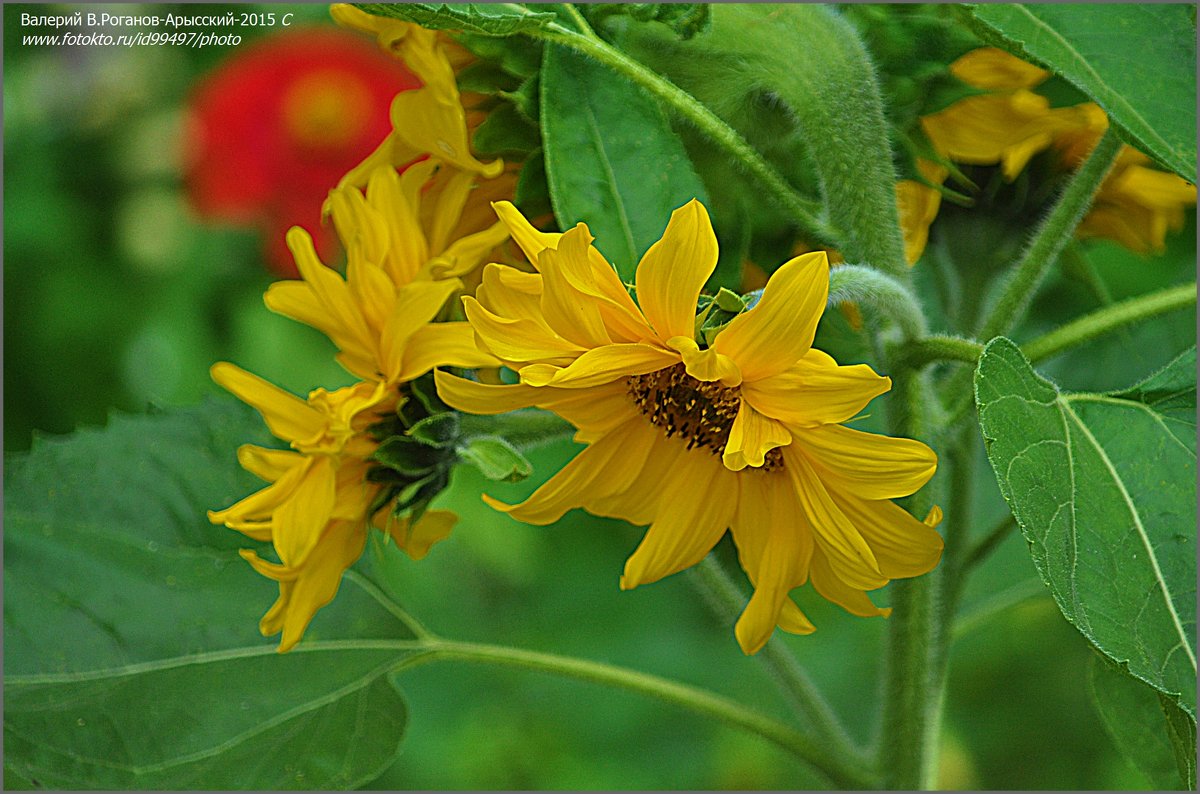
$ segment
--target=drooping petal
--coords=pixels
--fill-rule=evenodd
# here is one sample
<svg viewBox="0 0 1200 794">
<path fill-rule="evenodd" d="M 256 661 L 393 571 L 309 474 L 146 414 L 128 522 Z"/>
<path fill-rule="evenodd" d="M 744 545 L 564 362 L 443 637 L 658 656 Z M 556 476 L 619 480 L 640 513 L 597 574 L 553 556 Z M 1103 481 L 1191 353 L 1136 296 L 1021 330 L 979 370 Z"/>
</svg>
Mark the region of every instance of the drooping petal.
<svg viewBox="0 0 1200 794">
<path fill-rule="evenodd" d="M 623 377 L 644 374 L 671 366 L 680 360 L 674 352 L 644 344 L 632 343 L 628 344 L 610 344 L 587 351 L 565 367 L 557 367 L 547 364 L 534 364 L 521 368 L 519 372 L 522 382 L 534 386 L 556 386 L 564 388 L 586 388 L 601 385 Z"/>
<path fill-rule="evenodd" d="M 408 516 L 397 518 L 389 512 L 383 528 L 393 539 L 400 548 L 413 560 L 419 560 L 425 557 L 434 544 L 448 537 L 459 517 L 453 512 L 444 510 L 427 510 L 414 525 Z"/>
<path fill-rule="evenodd" d="M 681 459 L 692 453 L 686 449 L 686 444 L 678 439 L 668 439 L 662 435 L 661 430 L 638 417 L 639 421 L 633 422 L 627 432 L 643 434 L 647 440 L 636 443 L 645 445 L 651 451 L 641 459 L 626 458 L 633 477 L 631 485 L 622 492 L 601 498 L 588 498 L 587 509 L 598 515 L 622 519 L 634 525 L 648 525 L 654 521 L 662 506 L 663 485 L 672 475 Z"/>
<path fill-rule="evenodd" d="M 303 455 L 294 451 L 274 449 L 245 444 L 239 447 L 237 451 L 238 460 L 244 469 L 269 482 L 275 482 L 302 461 Z"/>
<path fill-rule="evenodd" d="M 485 230 L 459 238 L 446 248 L 439 254 L 431 259 L 426 268 L 430 278 L 439 279 L 462 277 L 474 271 L 489 253 L 506 240 L 509 236 L 507 227 L 498 222 Z"/>
<path fill-rule="evenodd" d="M 380 168 L 371 174 L 366 194 L 368 204 L 378 212 L 382 219 L 381 227 L 387 230 L 388 237 L 387 256 L 380 264 L 399 288 L 412 282 L 429 257 L 430 251 L 419 216 L 420 192 L 432 174 L 435 163 L 424 161 L 412 165 L 401 175 L 392 167 Z"/>
<path fill-rule="evenodd" d="M 742 397 L 761 413 L 794 426 L 805 427 L 844 422 L 855 416 L 875 397 L 891 389 L 891 379 L 877 375 L 867 364 L 842 366 L 822 351 L 811 349 L 801 359 L 786 370 L 776 375 L 742 385 Z"/>
<path fill-rule="evenodd" d="M 228 362 L 217 362 L 210 369 L 211 376 L 216 383 L 259 411 L 271 431 L 276 437 L 300 445 L 313 442 L 324 432 L 325 418 L 304 401 L 272 384 Z"/>
<path fill-rule="evenodd" d="M 277 508 L 291 498 L 306 473 L 308 460 L 305 456 L 297 456 L 297 462 L 270 485 L 247 496 L 224 510 L 208 511 L 208 519 L 215 524 L 222 524 L 241 531 L 243 527 L 252 526 L 256 529 L 261 529 L 256 525 L 269 521 L 272 515 Z"/>
<path fill-rule="evenodd" d="M 695 379 L 705 382 L 721 381 L 722 384 L 730 387 L 739 385 L 742 381 L 742 374 L 736 363 L 726 356 L 710 348 L 702 351 L 692 337 L 679 336 L 670 339 L 666 342 L 670 348 L 679 352 L 688 374 Z"/>
<path fill-rule="evenodd" d="M 642 311 L 662 341 L 677 336 L 692 337 L 697 302 L 701 289 L 714 270 L 718 259 L 718 246 L 707 211 L 699 201 L 693 200 L 673 212 L 662 238 L 647 250 L 636 270 L 637 298 Z"/>
<path fill-rule="evenodd" d="M 838 574 L 824 552 L 818 548 L 814 553 L 811 564 L 811 578 L 813 586 L 822 597 L 842 607 L 852 614 L 862 617 L 888 616 L 891 612 L 891 608 L 879 608 L 871 601 L 864 591 L 843 580 Z"/>
<path fill-rule="evenodd" d="M 940 560 L 944 544 L 941 535 L 927 523 L 918 520 L 890 500 L 865 500 L 833 490 L 831 494 L 835 502 L 862 535 L 874 553 L 882 573 L 890 579 L 919 576 L 932 570 Z M 940 511 L 930 518 L 940 518 Z"/>
<path fill-rule="evenodd" d="M 465 314 L 485 349 L 504 361 L 519 364 L 532 361 L 569 363 L 584 352 L 583 348 L 555 334 L 542 322 L 531 318 L 508 319 L 490 312 L 471 296 L 465 296 L 463 300 Z"/>
<path fill-rule="evenodd" d="M 529 407 L 535 404 L 541 394 L 541 390 L 523 384 L 503 385 L 484 384 L 462 378 L 436 369 L 434 375 L 438 396 L 450 406 L 466 413 L 480 415 L 493 415 Z"/>
<path fill-rule="evenodd" d="M 547 248 L 556 248 L 562 233 L 543 232 L 535 228 L 511 202 L 499 201 L 492 204 L 493 208 L 500 219 L 509 229 L 512 239 L 522 250 L 529 262 L 537 268 L 540 253 Z"/>
<path fill-rule="evenodd" d="M 409 339 L 404 349 L 403 362 L 397 377 L 400 381 L 412 381 L 437 366 L 448 366 L 470 368 L 498 366 L 498 359 L 477 347 L 474 332 L 469 324 L 464 322 L 432 323 L 421 327 Z"/>
<path fill-rule="evenodd" d="M 439 191 L 431 220 L 429 242 L 431 251 L 445 251 L 450 241 L 450 235 L 457 225 L 461 217 L 476 177 L 474 172 L 456 169 L 444 169 L 438 172 Z M 504 237 L 508 236 L 505 230 Z"/>
<path fill-rule="evenodd" d="M 736 509 L 738 497 L 736 477 L 725 470 L 715 456 L 694 452 L 678 458 L 668 480 L 661 484 L 662 494 L 659 511 L 636 550 L 627 561 L 620 582 L 621 589 L 626 590 L 650 583 L 694 565 L 706 556 L 726 532 Z"/>
<path fill-rule="evenodd" d="M 522 503 L 517 505 L 506 505 L 486 495 L 484 499 L 489 505 L 510 515 L 517 520 L 536 525 L 550 524 L 558 520 L 570 509 L 583 506 L 584 501 L 620 493 L 629 487 L 636 472 L 635 467 L 623 466 L 618 463 L 627 456 L 636 456 L 639 450 L 630 448 L 631 444 L 641 442 L 645 435 L 620 428 L 589 445 Z"/>
<path fill-rule="evenodd" d="M 559 335 L 586 348 L 593 348 L 608 344 L 612 341 L 606 329 L 598 307 L 589 295 L 574 288 L 573 283 L 588 283 L 592 281 L 587 251 L 592 239 L 585 224 L 579 224 L 560 237 L 557 249 L 545 249 L 538 257 L 543 280 L 543 292 L 541 298 L 541 311 L 548 325 Z"/>
<path fill-rule="evenodd" d="M 543 290 L 543 277 L 537 273 L 528 273 L 506 266 L 492 263 L 483 267 L 482 282 L 476 291 L 475 297 L 483 307 L 493 314 L 506 319 L 529 318 L 540 318 L 540 300 Z"/>
<path fill-rule="evenodd" d="M 272 535 L 276 551 L 285 565 L 296 567 L 304 565 L 330 519 L 336 503 L 336 483 L 332 460 L 327 456 L 319 456 L 310 459 L 303 476 L 290 498 L 277 507 L 272 516 Z"/>
<path fill-rule="evenodd" d="M 737 362 L 745 381 L 751 382 L 775 375 L 789 368 L 805 355 L 811 347 L 818 321 L 823 313 L 828 295 L 829 267 L 825 251 L 802 254 L 782 265 L 770 278 L 757 305 L 734 318 L 717 336 L 711 348 Z"/>
<path fill-rule="evenodd" d="M 771 450 L 791 443 L 792 435 L 783 424 L 757 411 L 747 400 L 743 398 L 737 415 L 731 428 L 723 458 L 724 465 L 732 471 L 740 471 L 748 466 L 760 467 L 765 463 L 765 454 Z"/>
<path fill-rule="evenodd" d="M 841 579 L 852 585 L 865 590 L 882 586 L 888 580 L 882 574 L 872 551 L 859 532 L 832 500 L 817 473 L 804 454 L 798 451 L 794 443 L 783 449 L 786 471 L 791 479 L 801 508 L 813 528 L 817 548 L 822 549 L 829 558 L 831 565 Z"/>
<path fill-rule="evenodd" d="M 813 547 L 813 531 L 806 521 L 785 475 L 781 473 L 752 473 L 739 479 L 741 490 L 737 513 L 731 528 L 742 566 L 755 587 L 753 596 L 737 622 L 735 634 L 745 654 L 754 654 L 767 642 L 777 625 L 785 623 L 786 629 L 795 633 L 811 633 L 815 628 L 788 597 L 789 591 L 806 580 Z"/>
<path fill-rule="evenodd" d="M 414 282 L 399 290 L 392 312 L 385 324 L 380 344 L 381 369 L 390 380 L 396 380 L 402 367 L 407 346 L 412 336 L 437 316 L 448 298 L 463 287 L 457 278 L 443 281 Z"/>
<path fill-rule="evenodd" d="M 839 425 L 822 425 L 797 431 L 793 447 L 803 449 L 807 458 L 816 466 L 822 479 L 839 490 L 862 499 L 892 499 L 912 494 L 926 483 L 936 471 L 937 456 L 928 446 L 918 441 L 862 432 Z"/>
<path fill-rule="evenodd" d="M 366 531 L 350 522 L 334 521 L 321 539 L 320 549 L 310 556 L 306 564 L 300 567 L 294 580 L 290 582 L 281 582 L 281 600 L 284 608 L 275 616 L 275 608 L 265 616 L 260 627 L 265 636 L 282 631 L 279 652 L 286 652 L 299 642 L 316 612 L 332 601 L 336 595 L 343 573 L 361 556 L 366 540 Z"/>
</svg>

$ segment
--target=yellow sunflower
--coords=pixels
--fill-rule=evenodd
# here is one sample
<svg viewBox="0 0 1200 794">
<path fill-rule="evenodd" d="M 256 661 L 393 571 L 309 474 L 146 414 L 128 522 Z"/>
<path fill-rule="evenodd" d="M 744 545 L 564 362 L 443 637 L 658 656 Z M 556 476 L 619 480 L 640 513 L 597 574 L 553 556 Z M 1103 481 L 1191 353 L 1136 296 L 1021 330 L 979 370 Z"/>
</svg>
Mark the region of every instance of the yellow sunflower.
<svg viewBox="0 0 1200 794">
<path fill-rule="evenodd" d="M 551 524 L 572 507 L 649 526 L 643 540 L 627 562 L 619 585 L 627 590 L 695 565 L 730 530 L 755 593 L 735 626 L 737 639 L 746 654 L 760 650 L 777 626 L 798 634 L 815 630 L 788 593 L 809 580 L 821 595 L 859 616 L 885 615 L 865 594 L 892 579 L 920 575 L 937 565 L 943 544 L 940 535 L 889 500 L 916 492 L 934 473 L 937 456 L 921 442 L 865 433 L 842 426 L 891 385 L 865 365 L 841 366 L 811 344 L 828 295 L 828 263 L 823 251 L 801 255 L 782 265 L 771 277 L 755 307 L 736 315 L 704 348 L 697 341 L 697 300 L 717 261 L 717 243 L 705 208 L 694 200 L 673 213 L 663 237 L 647 251 L 636 272 L 637 304 L 597 249 L 583 223 L 563 234 L 543 233 L 532 227 L 511 204 L 499 202 L 495 209 L 538 272 L 488 264 L 477 297 L 462 299 L 480 345 L 519 375 L 517 385 L 488 385 L 437 372 L 438 393 L 449 405 L 472 414 L 494 414 L 531 406 L 550 410 L 573 424 L 586 448 L 523 503 L 511 507 L 485 497 L 493 506 L 531 524 Z"/>
<path fill-rule="evenodd" d="M 989 92 L 963 99 L 939 112 L 922 117 L 920 123 L 936 152 L 947 160 L 976 165 L 1000 164 L 1005 179 L 1013 180 L 1035 154 L 1051 149 L 1058 150 L 1064 167 L 1077 168 L 1108 127 L 1108 119 L 1098 105 L 1089 102 L 1067 107 L 1052 107 L 1047 99 L 1031 90 L 1051 76 L 1046 71 L 1026 63 L 998 48 L 972 50 L 951 64 L 950 72 L 965 83 Z M 1133 148 L 1125 146 L 1096 196 L 1092 208 L 1079 226 L 1077 236 L 1109 238 L 1137 253 L 1162 251 L 1167 231 L 1181 229 L 1185 208 L 1196 204 L 1196 187 L 1176 175 L 1152 168 L 1150 159 Z M 910 180 L 898 186 L 902 223 L 910 262 L 920 256 L 941 195 L 930 184 L 941 184 L 948 174 L 947 168 L 922 160 L 917 165 L 930 185 Z"/>
<path fill-rule="evenodd" d="M 399 173 L 390 166 L 379 166 L 372 173 L 365 192 L 347 184 L 331 192 L 326 206 L 348 256 L 345 278 L 319 261 L 309 234 L 297 226 L 286 237 L 302 279 L 272 283 L 264 299 L 268 308 L 322 331 L 339 347 L 338 362 L 359 378 L 394 383 L 409 381 L 435 364 L 468 367 L 486 366 L 494 361 L 476 349 L 470 328 L 463 322 L 432 323 L 448 299 L 463 287 L 460 277 L 476 269 L 485 256 L 509 235 L 502 222 L 458 238 L 452 236 L 463 232 L 459 221 L 472 175 L 440 167 L 433 161 L 422 161 Z M 432 204 L 432 212 L 422 211 L 425 204 Z"/>
<path fill-rule="evenodd" d="M 427 509 L 416 522 L 393 515 L 387 504 L 372 510 L 386 485 L 368 479 L 368 470 L 377 465 L 370 458 L 379 445 L 367 428 L 394 414 L 402 395 L 382 382 L 363 382 L 331 392 L 319 388 L 301 399 L 229 363 L 221 362 L 212 367 L 213 380 L 259 411 L 274 435 L 291 444 L 291 451 L 243 445 L 237 453 L 243 467 L 271 484 L 225 509 L 208 513 L 210 521 L 239 531 L 258 541 L 271 541 L 280 563 L 265 560 L 249 549 L 240 553 L 258 572 L 280 583 L 280 597 L 259 623 L 264 637 L 283 632 L 279 650 L 287 651 L 299 641 L 315 613 L 335 597 L 343 572 L 362 554 L 369 523 L 386 532 L 414 559 L 422 558 L 432 544 L 448 535 L 457 519 L 452 512 Z"/>
<path fill-rule="evenodd" d="M 464 53 L 437 33 L 414 24 L 369 14 L 348 4 L 331 5 L 331 14 L 339 24 L 374 35 L 384 49 L 404 61 L 405 65 L 423 84 L 422 88 L 401 92 L 394 99 L 390 110 L 394 130 L 367 159 L 344 177 L 341 185 L 364 185 L 372 171 L 380 165 L 403 166 L 423 156 L 432 156 L 460 170 L 488 178 L 498 177 L 504 170 L 504 162 L 498 159 L 484 164 L 471 154 L 467 116 L 457 86 L 451 52 L 461 61 Z"/>
</svg>

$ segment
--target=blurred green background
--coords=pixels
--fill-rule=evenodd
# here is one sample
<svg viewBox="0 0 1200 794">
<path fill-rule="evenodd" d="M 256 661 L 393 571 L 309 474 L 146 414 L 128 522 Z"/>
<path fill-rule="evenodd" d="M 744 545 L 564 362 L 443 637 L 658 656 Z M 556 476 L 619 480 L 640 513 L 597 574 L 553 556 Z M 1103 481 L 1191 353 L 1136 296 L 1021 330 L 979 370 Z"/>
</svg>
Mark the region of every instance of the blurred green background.
<svg viewBox="0 0 1200 794">
<path fill-rule="evenodd" d="M 47 48 L 22 45 L 19 13 L 59 13 L 60 6 L 4 6 L 4 447 L 7 455 L 29 448 L 32 436 L 104 424 L 110 411 L 193 404 L 216 390 L 206 374 L 211 362 L 228 359 L 296 393 L 349 383 L 322 334 L 266 311 L 260 298 L 269 281 L 257 231 L 207 225 L 189 211 L 181 188 L 182 106 L 194 81 L 230 54 L 228 48 Z M 639 529 L 575 512 L 551 528 L 523 526 L 481 504 L 482 479 L 464 468 L 444 500 L 463 515 L 456 533 L 419 563 L 387 555 L 388 587 L 424 622 L 448 637 L 508 644 L 608 661 L 702 685 L 784 717 L 787 710 L 761 664 L 740 654 L 728 623 L 712 618 L 684 574 L 626 594 L 617 589 L 617 575 L 640 535 Z M 411 708 L 409 732 L 397 761 L 370 789 L 813 788 L 822 782 L 783 752 L 761 740 L 624 693 L 525 672 L 453 664 L 417 668 L 399 676 Z M 940 784 L 946 788 L 1145 789 L 1146 780 L 1116 752 L 1090 702 L 1085 672 L 1090 649 L 1041 587 L 1023 542 L 1014 534 L 970 583 L 962 612 L 971 615 L 953 649 Z M 798 598 L 820 631 L 810 637 L 783 637 L 858 737 L 866 741 L 881 709 L 877 688 L 887 623 L 851 617 L 803 589 Z M 1135 331 L 1107 336 L 1041 368 L 1067 389 L 1114 389 L 1138 380 L 1195 342 L 1194 313 L 1180 313 Z M 1117 299 L 1189 279 L 1195 262 L 1194 213 L 1165 256 L 1148 261 L 1103 242 L 1086 249 Z M 1096 306 L 1096 296 L 1080 281 L 1056 274 L 1036 304 L 1021 339 Z M 537 453 L 535 477 L 518 485 L 488 485 L 486 491 L 509 502 L 522 498 L 574 452 L 565 441 Z M 999 520 L 1005 509 L 979 449 L 976 497 L 981 530 Z M 862 342 L 831 312 L 820 342 L 849 364 Z M 288 6 L 304 22 L 330 25 L 326 5 Z M 166 12 L 174 6 L 124 6 L 119 13 Z M 931 272 L 918 270 L 918 280 L 932 300 Z"/>
</svg>

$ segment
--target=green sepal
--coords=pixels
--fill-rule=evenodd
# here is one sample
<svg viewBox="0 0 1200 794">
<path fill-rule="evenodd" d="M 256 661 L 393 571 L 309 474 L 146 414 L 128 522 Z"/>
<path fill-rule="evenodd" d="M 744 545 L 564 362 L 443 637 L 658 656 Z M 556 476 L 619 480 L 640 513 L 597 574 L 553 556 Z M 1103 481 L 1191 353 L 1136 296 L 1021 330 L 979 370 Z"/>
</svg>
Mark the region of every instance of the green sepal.
<svg viewBox="0 0 1200 794">
<path fill-rule="evenodd" d="M 497 63 L 504 72 L 515 77 L 526 79 L 534 77 L 539 73 L 542 58 L 540 41 L 522 36 L 499 38 L 491 36 L 464 33 L 455 36 L 456 40 L 480 59 Z"/>
<path fill-rule="evenodd" d="M 458 438 L 460 424 L 458 414 L 451 411 L 430 416 L 416 423 L 407 431 L 407 435 L 426 445 L 438 448 L 446 448 L 452 446 Z"/>
<path fill-rule="evenodd" d="M 495 481 L 518 482 L 532 474 L 532 465 L 519 451 L 504 439 L 498 436 L 478 436 L 471 439 L 457 449 L 460 459 L 474 465 L 487 479 Z"/>
<path fill-rule="evenodd" d="M 415 439 L 399 436 L 394 436 L 384 441 L 373 453 L 372 458 L 384 466 L 410 478 L 423 475 L 435 469 L 443 458 L 443 454 L 436 448 Z"/>
<path fill-rule="evenodd" d="M 629 3 L 591 3 L 580 6 L 591 23 L 595 25 L 601 24 L 616 16 L 626 16 L 638 22 L 658 22 L 666 25 L 681 39 L 686 40 L 707 29 L 710 23 L 710 13 L 708 4 L 678 3 L 633 4 Z"/>
</svg>

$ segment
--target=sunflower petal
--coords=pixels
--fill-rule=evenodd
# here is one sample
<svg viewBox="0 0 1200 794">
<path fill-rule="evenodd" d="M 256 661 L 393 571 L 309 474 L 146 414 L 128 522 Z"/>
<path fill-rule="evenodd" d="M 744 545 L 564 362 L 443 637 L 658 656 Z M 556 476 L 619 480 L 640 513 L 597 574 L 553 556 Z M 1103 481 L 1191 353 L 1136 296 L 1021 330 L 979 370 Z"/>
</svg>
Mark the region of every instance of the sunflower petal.
<svg viewBox="0 0 1200 794">
<path fill-rule="evenodd" d="M 528 362 L 560 361 L 567 364 L 584 352 L 583 348 L 555 334 L 542 322 L 529 318 L 508 319 L 489 311 L 473 298 L 467 295 L 463 300 L 465 314 L 481 342 L 483 347 L 503 361 L 519 365 Z"/>
<path fill-rule="evenodd" d="M 522 503 L 517 505 L 506 505 L 488 496 L 483 497 L 488 504 L 522 522 L 538 525 L 550 524 L 558 520 L 570 509 L 583 506 L 583 502 L 620 493 L 629 487 L 637 468 L 619 465 L 618 461 L 637 454 L 638 449 L 630 449 L 630 445 L 646 446 L 642 441 L 645 435 L 622 429 L 618 429 L 589 445 Z"/>
<path fill-rule="evenodd" d="M 587 251 L 592 239 L 585 225 L 581 223 L 564 234 L 559 240 L 557 249 L 546 249 L 540 254 L 539 263 L 543 278 L 543 292 L 541 298 L 541 311 L 548 325 L 561 336 L 585 347 L 592 348 L 610 344 L 611 340 L 598 307 L 589 295 L 574 288 L 573 283 L 588 283 L 592 281 Z M 595 292 L 594 285 L 590 285 L 591 292 Z"/>
<path fill-rule="evenodd" d="M 532 386 L 556 386 L 564 388 L 588 388 L 608 383 L 623 377 L 649 373 L 671 366 L 679 361 L 678 354 L 645 344 L 635 343 L 605 345 L 585 352 L 564 368 L 545 364 L 537 364 L 524 367 L 519 370 L 522 382 Z"/>
<path fill-rule="evenodd" d="M 210 368 L 211 376 L 216 383 L 259 411 L 273 434 L 280 439 L 299 444 L 313 441 L 321 435 L 325 428 L 325 418 L 303 400 L 228 362 L 218 362 Z"/>
<path fill-rule="evenodd" d="M 285 565 L 295 567 L 303 565 L 318 542 L 333 513 L 336 502 L 336 486 L 332 460 L 327 456 L 311 458 L 301 480 L 290 497 L 276 508 L 272 516 L 272 535 L 276 551 Z"/>
<path fill-rule="evenodd" d="M 897 498 L 914 493 L 930 479 L 936 470 L 937 458 L 932 449 L 918 441 L 863 432 L 832 424 L 803 429 L 795 434 L 795 444 L 803 448 L 807 456 L 819 470 L 822 480 L 838 490 L 868 500 Z"/>
<path fill-rule="evenodd" d="M 662 341 L 677 336 L 692 337 L 698 297 L 703 286 L 715 269 L 718 257 L 718 246 L 707 211 L 699 201 L 694 199 L 673 212 L 662 238 L 647 250 L 636 270 L 637 297 L 642 311 Z"/>
<path fill-rule="evenodd" d="M 804 427 L 845 422 L 855 416 L 875 397 L 891 389 L 891 379 L 877 375 L 867 364 L 840 366 L 831 356 L 811 348 L 801 359 L 789 368 L 771 377 L 743 384 L 742 398 L 761 413 L 790 425 Z"/>
<path fill-rule="evenodd" d="M 816 548 L 823 550 L 839 577 L 852 585 L 864 590 L 882 586 L 888 580 L 882 574 L 872 551 L 859 532 L 833 501 L 807 457 L 793 445 L 783 448 L 785 469 L 790 476 L 803 512 L 813 527 Z"/>
<path fill-rule="evenodd" d="M 819 549 L 814 553 L 811 565 L 811 578 L 813 586 L 822 597 L 842 607 L 852 614 L 862 617 L 888 616 L 891 612 L 891 608 L 880 608 L 873 604 L 864 591 L 843 581 L 837 573 L 824 553 Z"/>
<path fill-rule="evenodd" d="M 666 510 L 660 509 L 638 547 L 627 561 L 620 582 L 621 589 L 626 590 L 653 582 L 698 563 L 712 549 L 725 533 L 732 519 L 737 503 L 737 482 L 733 475 L 723 469 L 719 461 L 705 452 L 693 452 L 680 457 L 666 482 L 661 485 L 662 491 L 661 505 L 668 506 Z"/>
<path fill-rule="evenodd" d="M 926 522 L 919 521 L 897 505 L 887 500 L 865 500 L 835 492 L 831 493 L 837 505 L 863 536 L 875 555 L 882 573 L 890 579 L 914 577 L 927 573 L 937 565 L 941 557 L 944 544 L 941 535 Z M 940 519 L 940 510 L 930 515 L 930 519 Z"/>
<path fill-rule="evenodd" d="M 791 443 L 792 435 L 783 424 L 757 411 L 743 398 L 737 415 L 731 428 L 723 458 L 724 465 L 732 471 L 739 471 L 749 466 L 758 468 L 764 465 L 766 452 Z"/>
<path fill-rule="evenodd" d="M 423 325 L 409 339 L 403 351 L 403 363 L 396 378 L 401 381 L 413 380 L 437 366 L 448 366 L 468 368 L 495 366 L 499 363 L 494 356 L 478 348 L 474 332 L 467 322 L 448 322 Z"/>
<path fill-rule="evenodd" d="M 757 305 L 734 318 L 717 336 L 712 345 L 713 349 L 735 361 L 746 381 L 756 381 L 785 371 L 805 355 L 811 347 L 817 325 L 824 310 L 828 295 L 829 269 L 826 253 L 819 251 L 799 256 L 782 265 L 770 278 Z"/>
</svg>

